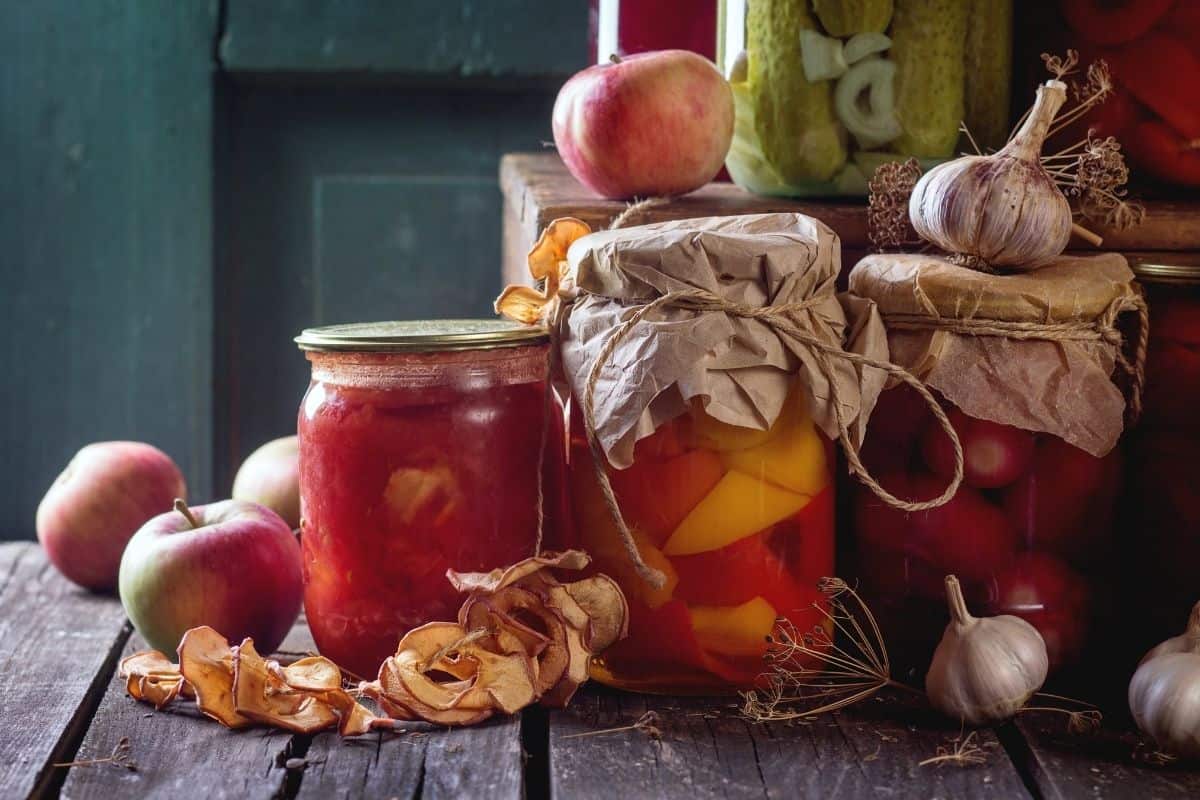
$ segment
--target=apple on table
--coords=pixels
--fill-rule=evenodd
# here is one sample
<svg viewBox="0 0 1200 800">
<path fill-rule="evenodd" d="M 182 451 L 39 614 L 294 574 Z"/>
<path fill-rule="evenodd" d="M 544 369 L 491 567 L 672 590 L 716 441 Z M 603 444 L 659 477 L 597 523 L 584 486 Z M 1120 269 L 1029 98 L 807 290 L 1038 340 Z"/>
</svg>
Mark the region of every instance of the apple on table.
<svg viewBox="0 0 1200 800">
<path fill-rule="evenodd" d="M 128 617 L 150 646 L 165 653 L 174 653 L 184 632 L 202 625 L 212 627 L 233 643 L 250 636 L 261 653 L 276 651 L 299 615 L 303 591 L 301 548 L 287 522 L 266 507 L 245 501 L 229 500 L 189 508 L 182 500 L 175 500 L 175 509 L 151 519 L 130 540 L 120 564 L 120 596 Z"/>
<path fill-rule="evenodd" d="M 128 541 L 149 519 L 171 508 L 175 498 L 186 498 L 186 483 L 179 469 L 167 454 L 148 444 L 130 441 L 110 441 L 88 444 L 75 455 L 44 496 L 36 512 L 37 537 L 51 562 L 68 579 L 83 587 L 104 592 L 116 587 L 122 554 Z"/>
<path fill-rule="evenodd" d="M 276 512 L 294 529 L 300 528 L 301 504 L 299 485 L 299 460 L 298 437 L 294 435 L 272 440 L 253 451 L 241 465 L 235 477 L 231 495 L 233 499 L 258 503 Z"/>
</svg>

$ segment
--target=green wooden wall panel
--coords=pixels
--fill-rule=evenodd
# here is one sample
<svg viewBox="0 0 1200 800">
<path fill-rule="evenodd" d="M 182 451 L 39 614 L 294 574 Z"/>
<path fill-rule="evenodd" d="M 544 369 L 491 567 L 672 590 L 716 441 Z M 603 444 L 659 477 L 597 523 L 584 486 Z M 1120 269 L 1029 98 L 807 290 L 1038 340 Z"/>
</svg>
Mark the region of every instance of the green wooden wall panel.
<svg viewBox="0 0 1200 800">
<path fill-rule="evenodd" d="M 198 498 L 211 492 L 212 388 L 211 72 L 217 17 L 216 0 L 183 0 L 167 3 L 144 0 L 43 0 L 6 4 L 0 35 L 5 64 L 0 73 L 0 151 L 3 155 L 4 202 L 0 212 L 0 316 L 6 328 L 0 339 L 0 474 L 5 488 L 0 506 L 0 538 L 32 537 L 35 504 L 78 446 L 97 439 L 134 438 L 154 442 L 176 458 Z"/>
<path fill-rule="evenodd" d="M 409 75 L 506 76 L 567 76 L 585 65 L 586 55 L 583 45 L 587 29 L 587 3 L 583 0 L 362 0 L 335 3 L 328 0 L 228 0 L 227 23 L 219 48 L 223 68 L 235 72 L 360 72 Z"/>
<path fill-rule="evenodd" d="M 308 364 L 291 340 L 305 326 L 351 321 L 486 315 L 499 288 L 501 200 L 497 183 L 498 160 L 505 151 L 534 149 L 550 137 L 549 120 L 554 91 L 497 91 L 493 88 L 285 89 L 243 85 L 234 87 L 230 111 L 230 151 L 220 208 L 229 221 L 220 274 L 217 377 L 229 385 L 220 391 L 217 489 L 227 489 L 240 459 L 264 440 L 294 432 L 297 406 L 308 381 Z"/>
</svg>

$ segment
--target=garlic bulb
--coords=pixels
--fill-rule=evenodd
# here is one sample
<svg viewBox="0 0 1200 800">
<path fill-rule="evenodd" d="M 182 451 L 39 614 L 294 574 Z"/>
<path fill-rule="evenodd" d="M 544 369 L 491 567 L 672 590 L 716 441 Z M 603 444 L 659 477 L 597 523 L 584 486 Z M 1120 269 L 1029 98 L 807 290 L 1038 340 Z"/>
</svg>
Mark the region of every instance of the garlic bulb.
<svg viewBox="0 0 1200 800">
<path fill-rule="evenodd" d="M 1185 633 L 1167 640 L 1154 648 L 1143 658 L 1130 683 L 1128 693 L 1129 708 L 1138 727 L 1154 739 L 1160 748 L 1175 755 L 1188 758 L 1200 758 L 1200 602 L 1192 610 Z"/>
<path fill-rule="evenodd" d="M 975 725 L 1007 719 L 1017 712 L 1043 684 L 1049 669 L 1046 645 L 1037 629 L 1021 618 L 1009 615 L 984 618 L 975 618 L 968 612 L 957 577 L 950 575 L 944 579 L 951 619 L 935 652 L 926 680 L 926 692 L 932 705 L 949 716 Z"/>
<path fill-rule="evenodd" d="M 909 218 L 915 230 L 925 240 L 948 252 L 955 263 L 990 272 L 992 268 L 1030 269 L 1065 251 L 1072 229 L 1072 213 L 1067 199 L 1040 161 L 1042 145 L 1056 114 L 1066 100 L 1066 85 L 1053 79 L 1038 88 L 1035 104 L 1018 132 L 1000 151 L 989 155 L 965 156 L 936 166 L 920 178 L 909 200 Z"/>
</svg>

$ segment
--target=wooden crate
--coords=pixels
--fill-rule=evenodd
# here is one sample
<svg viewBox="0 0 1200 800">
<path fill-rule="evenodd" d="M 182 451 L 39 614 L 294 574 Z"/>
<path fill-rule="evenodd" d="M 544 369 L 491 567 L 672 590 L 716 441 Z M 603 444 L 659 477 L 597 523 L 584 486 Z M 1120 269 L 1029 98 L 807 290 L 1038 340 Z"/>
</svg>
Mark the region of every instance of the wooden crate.
<svg viewBox="0 0 1200 800">
<path fill-rule="evenodd" d="M 605 226 L 627 207 L 624 202 L 599 199 L 570 175 L 556 153 L 520 153 L 505 155 L 500 164 L 500 181 L 504 199 L 504 245 L 502 271 L 504 283 L 529 283 L 525 255 L 545 226 L 556 217 L 575 216 L 597 229 Z M 844 269 L 850 267 L 869 250 L 865 201 L 800 200 L 756 196 L 730 183 L 711 183 L 700 190 L 645 211 L 638 224 L 682 218 L 775 212 L 798 212 L 812 216 L 828 224 L 841 238 Z M 1200 251 L 1200 204 L 1177 201 L 1147 201 L 1147 215 L 1141 226 L 1125 231 L 1095 229 L 1105 239 L 1101 249 L 1127 253 Z M 1072 239 L 1071 247 L 1081 252 L 1095 250 L 1084 242 Z"/>
</svg>

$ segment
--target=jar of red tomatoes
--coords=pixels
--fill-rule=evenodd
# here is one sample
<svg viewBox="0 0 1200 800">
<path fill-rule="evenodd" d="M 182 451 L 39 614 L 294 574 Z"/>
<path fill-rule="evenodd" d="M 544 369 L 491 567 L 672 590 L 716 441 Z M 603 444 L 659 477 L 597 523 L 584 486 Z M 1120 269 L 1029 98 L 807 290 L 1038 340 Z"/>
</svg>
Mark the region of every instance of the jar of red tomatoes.
<svg viewBox="0 0 1200 800">
<path fill-rule="evenodd" d="M 969 606 L 979 614 L 1017 614 L 1037 627 L 1046 643 L 1052 671 L 1073 665 L 1097 638 L 1100 620 L 1111 620 L 1113 556 L 1129 552 L 1119 547 L 1114 526 L 1121 485 L 1121 457 L 1117 446 L 1126 413 L 1123 365 L 1136 372 L 1122 342 L 1119 316 L 1140 308 L 1130 270 L 1120 255 L 1060 259 L 1036 271 L 1007 275 L 983 274 L 928 255 L 875 255 L 860 261 L 850 276 L 851 292 L 876 300 L 884 317 L 893 361 L 918 375 L 938 398 L 962 445 L 963 482 L 948 504 L 905 514 L 858 490 L 849 529 L 863 592 L 878 617 L 897 665 L 923 672 L 947 623 L 943 579 L 948 573 L 959 577 Z M 893 495 L 920 501 L 938 496 L 954 473 L 956 457 L 951 440 L 916 391 L 903 386 L 884 391 L 869 423 L 863 460 Z"/>
<path fill-rule="evenodd" d="M 562 514 L 562 408 L 548 396 L 548 345 L 543 331 L 500 321 L 470 320 L 355 324 L 305 330 L 296 340 L 312 364 L 312 381 L 300 407 L 298 420 L 305 604 L 308 622 L 320 652 L 351 671 L 370 677 L 393 651 L 402 633 L 427 621 L 454 619 L 462 599 L 446 580 L 446 570 L 485 571 L 533 555 L 539 528 L 539 494 L 544 526 L 552 527 Z"/>
<path fill-rule="evenodd" d="M 1147 296 L 1152 322 L 1147 359 L 1144 411 L 1139 425 L 1128 439 L 1127 453 L 1129 482 L 1123 518 L 1129 529 L 1138 531 L 1136 580 L 1138 625 L 1129 629 L 1138 635 L 1139 652 L 1177 632 L 1179 620 L 1200 595 L 1193 568 L 1200 553 L 1200 293 L 1200 256 L 1177 255 L 1134 264 L 1134 270 Z"/>
<path fill-rule="evenodd" d="M 572 514 L 569 543 L 591 554 L 593 568 L 614 577 L 628 598 L 629 634 L 593 662 L 592 677 L 610 685 L 642 691 L 720 692 L 754 685 L 764 672 L 768 638 L 781 616 L 802 633 L 826 622 L 818 582 L 834 573 L 833 439 L 859 423 L 864 394 L 875 394 L 855 367 L 837 356 L 844 346 L 884 358 L 885 338 L 878 317 L 854 324 L 834 293 L 840 255 L 836 235 L 819 221 L 793 213 L 682 220 L 590 234 L 578 220 L 558 220 L 549 227 L 529 258 L 534 275 L 546 276 L 552 292 L 540 300 L 524 287 L 510 288 L 497 304 L 498 310 L 528 321 L 539 319 L 555 330 L 570 406 L 568 469 Z"/>
</svg>

